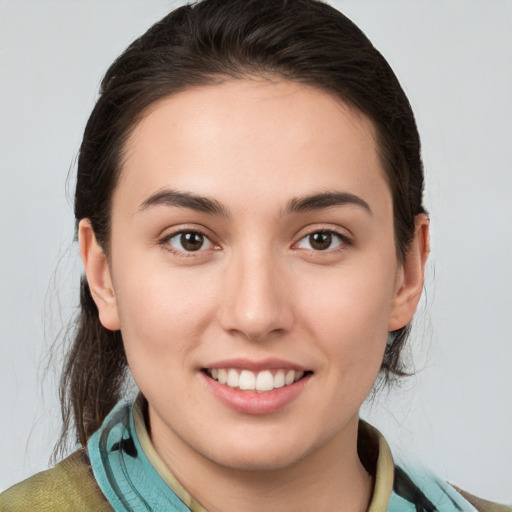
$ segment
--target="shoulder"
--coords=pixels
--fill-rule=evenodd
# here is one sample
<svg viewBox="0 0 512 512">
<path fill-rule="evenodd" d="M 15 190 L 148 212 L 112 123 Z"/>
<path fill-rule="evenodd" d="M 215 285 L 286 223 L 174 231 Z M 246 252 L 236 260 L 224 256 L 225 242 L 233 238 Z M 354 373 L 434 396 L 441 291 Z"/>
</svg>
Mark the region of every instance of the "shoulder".
<svg viewBox="0 0 512 512">
<path fill-rule="evenodd" d="M 0 495 L 0 508 L 1 512 L 48 511 L 91 511 L 106 512 L 112 510 L 95 481 L 91 468 L 89 459 L 85 449 L 80 449 L 59 463 L 53 468 L 34 475 L 26 480 L 8 489 Z"/>
<path fill-rule="evenodd" d="M 369 512 L 512 512 L 512 507 L 495 503 L 479 498 L 448 483 L 418 462 L 410 459 L 395 459 L 387 442 L 384 437 L 376 428 L 361 420 L 359 425 L 358 442 L 358 453 L 363 464 L 369 473 L 375 476 L 374 494 L 370 505 Z"/>
<path fill-rule="evenodd" d="M 473 512 L 512 512 L 512 507 L 495 503 L 479 498 L 451 484 L 446 483 L 424 467 L 415 464 L 411 465 L 396 465 L 395 470 L 392 494 L 388 511 L 408 510 L 406 502 L 411 510 L 419 510 L 427 512 L 458 512 L 462 511 Z"/>
<path fill-rule="evenodd" d="M 480 512 L 512 512 L 512 507 L 488 501 L 481 498 L 475 496 L 461 489 L 454 485 L 451 486 L 470 503 Z"/>
</svg>

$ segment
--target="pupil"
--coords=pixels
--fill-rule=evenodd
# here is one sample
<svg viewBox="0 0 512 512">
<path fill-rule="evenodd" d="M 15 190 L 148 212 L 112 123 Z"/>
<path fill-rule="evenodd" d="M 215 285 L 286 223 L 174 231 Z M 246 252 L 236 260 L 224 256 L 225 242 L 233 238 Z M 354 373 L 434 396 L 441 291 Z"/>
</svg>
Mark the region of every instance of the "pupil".
<svg viewBox="0 0 512 512">
<path fill-rule="evenodd" d="M 189 251 L 194 251 L 198 250 L 202 247 L 204 239 L 203 235 L 199 233 L 190 232 L 188 233 L 182 233 L 180 242 L 183 248 Z"/>
<path fill-rule="evenodd" d="M 323 250 L 328 249 L 332 242 L 332 234 L 325 232 L 314 233 L 314 234 L 310 235 L 310 244 L 313 249 L 319 250 Z"/>
</svg>

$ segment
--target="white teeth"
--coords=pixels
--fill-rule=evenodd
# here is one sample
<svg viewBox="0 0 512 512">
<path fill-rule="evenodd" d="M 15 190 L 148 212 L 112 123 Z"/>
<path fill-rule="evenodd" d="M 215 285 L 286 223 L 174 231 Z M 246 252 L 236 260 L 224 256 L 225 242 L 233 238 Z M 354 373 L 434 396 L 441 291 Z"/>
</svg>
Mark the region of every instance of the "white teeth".
<svg viewBox="0 0 512 512">
<path fill-rule="evenodd" d="M 227 373 L 227 386 L 235 388 L 239 387 L 239 376 L 238 372 L 234 369 L 229 369 Z"/>
<path fill-rule="evenodd" d="M 256 388 L 256 378 L 253 372 L 247 370 L 243 370 L 240 374 L 239 383 L 239 388 L 242 390 L 255 390 Z"/>
<path fill-rule="evenodd" d="M 304 375 L 304 371 L 286 370 L 280 369 L 274 372 L 266 370 L 256 373 L 249 370 L 239 370 L 232 368 L 225 368 L 215 369 L 217 368 L 208 370 L 210 376 L 221 384 L 237 389 L 261 392 L 265 392 L 280 388 L 298 381 Z"/>
<path fill-rule="evenodd" d="M 277 388 L 283 387 L 285 384 L 285 377 L 284 372 L 283 370 L 279 370 L 274 377 L 274 387 Z"/>
<path fill-rule="evenodd" d="M 256 380 L 256 390 L 261 392 L 262 391 L 271 391 L 274 387 L 274 380 L 271 372 L 267 370 L 268 371 L 263 371 L 258 373 Z"/>
<path fill-rule="evenodd" d="M 224 384 L 228 383 L 227 382 L 227 371 L 224 369 L 219 369 L 218 371 L 218 375 L 217 379 L 219 383 Z M 212 376 L 213 378 L 213 375 Z"/>
</svg>

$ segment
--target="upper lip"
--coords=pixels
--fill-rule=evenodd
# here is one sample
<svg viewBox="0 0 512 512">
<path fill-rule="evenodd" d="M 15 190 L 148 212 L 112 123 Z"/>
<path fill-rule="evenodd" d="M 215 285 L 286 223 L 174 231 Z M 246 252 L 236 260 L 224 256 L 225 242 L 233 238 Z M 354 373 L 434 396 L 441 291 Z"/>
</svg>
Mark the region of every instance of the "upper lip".
<svg viewBox="0 0 512 512">
<path fill-rule="evenodd" d="M 274 369 L 280 369 L 302 371 L 307 371 L 311 369 L 302 365 L 292 362 L 277 358 L 267 358 L 260 360 L 251 360 L 244 358 L 231 358 L 229 359 L 220 360 L 204 366 L 204 368 L 212 369 L 231 368 L 243 370 L 249 370 L 255 372 Z"/>
</svg>

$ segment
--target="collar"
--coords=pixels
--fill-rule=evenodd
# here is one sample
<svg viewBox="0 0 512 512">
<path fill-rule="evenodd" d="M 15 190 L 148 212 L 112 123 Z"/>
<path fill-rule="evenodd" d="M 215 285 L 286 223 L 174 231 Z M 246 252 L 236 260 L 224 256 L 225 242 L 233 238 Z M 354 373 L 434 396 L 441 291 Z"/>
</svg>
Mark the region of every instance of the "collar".
<svg viewBox="0 0 512 512">
<path fill-rule="evenodd" d="M 386 512 L 388 503 L 393 489 L 394 464 L 390 448 L 384 437 L 377 429 L 361 419 L 359 424 L 358 447 L 359 452 L 364 458 L 364 466 L 375 479 L 374 491 L 368 512 Z M 151 442 L 146 426 L 147 403 L 140 393 L 135 403 L 133 411 L 134 421 L 137 436 L 147 458 L 167 485 L 189 508 L 191 512 L 207 512 L 180 484 L 164 463 L 155 450 Z"/>
<path fill-rule="evenodd" d="M 87 448 L 94 476 L 103 493 L 116 512 L 135 512 L 153 510 L 169 510 L 173 512 L 207 512 L 181 485 L 166 466 L 153 447 L 146 426 L 147 402 L 140 393 L 134 404 L 121 402 L 108 415 L 101 428 L 88 439 Z M 380 432 L 361 419 L 359 426 L 358 441 L 358 453 L 367 471 L 375 477 L 374 491 L 368 512 L 427 512 L 437 510 L 445 512 L 477 511 L 452 488 L 423 468 L 405 463 L 395 464 L 388 444 Z"/>
</svg>

